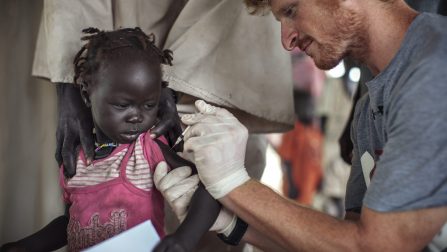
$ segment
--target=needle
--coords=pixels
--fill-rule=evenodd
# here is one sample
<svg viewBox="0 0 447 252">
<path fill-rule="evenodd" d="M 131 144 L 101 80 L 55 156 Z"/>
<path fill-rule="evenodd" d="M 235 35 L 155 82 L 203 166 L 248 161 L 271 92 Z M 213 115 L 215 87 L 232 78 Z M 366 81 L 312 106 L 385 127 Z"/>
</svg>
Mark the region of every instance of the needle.
<svg viewBox="0 0 447 252">
<path fill-rule="evenodd" d="M 175 147 L 182 142 L 185 134 L 190 128 L 192 126 L 187 126 L 180 136 L 179 136 L 174 144 L 171 148 L 171 150 L 175 148 L 173 147 Z"/>
</svg>

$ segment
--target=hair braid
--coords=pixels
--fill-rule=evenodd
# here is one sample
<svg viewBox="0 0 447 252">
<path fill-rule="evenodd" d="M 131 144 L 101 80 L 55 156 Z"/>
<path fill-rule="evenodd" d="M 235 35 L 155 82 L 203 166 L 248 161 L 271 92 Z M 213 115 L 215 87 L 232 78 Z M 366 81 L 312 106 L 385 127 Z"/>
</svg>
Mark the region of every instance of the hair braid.
<svg viewBox="0 0 447 252">
<path fill-rule="evenodd" d="M 139 27 L 131 28 L 126 28 L 114 31 L 102 31 L 96 28 L 91 27 L 82 30 L 83 34 L 88 34 L 80 39 L 87 42 L 75 56 L 74 61 L 75 72 L 74 77 L 74 83 L 77 85 L 88 85 L 90 76 L 98 69 L 101 59 L 103 55 L 120 48 L 127 47 L 135 48 L 141 50 L 146 53 L 148 57 L 156 56 L 162 64 L 172 65 L 173 56 L 171 50 L 162 50 L 155 45 L 155 35 L 153 34 L 146 35 Z M 163 86 L 167 86 L 167 82 L 163 82 Z"/>
</svg>

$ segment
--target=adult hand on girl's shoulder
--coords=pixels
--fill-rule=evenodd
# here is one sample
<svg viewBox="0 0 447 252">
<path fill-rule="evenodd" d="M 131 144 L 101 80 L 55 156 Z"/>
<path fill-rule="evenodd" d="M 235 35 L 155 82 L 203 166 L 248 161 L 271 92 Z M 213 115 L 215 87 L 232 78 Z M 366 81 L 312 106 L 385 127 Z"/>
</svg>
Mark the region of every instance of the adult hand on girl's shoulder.
<svg viewBox="0 0 447 252">
<path fill-rule="evenodd" d="M 180 120 L 177 112 L 175 95 L 174 91 L 168 88 L 163 88 L 161 94 L 159 105 L 158 117 L 159 121 L 151 131 L 151 137 L 156 138 L 164 134 L 168 140 L 169 144 L 172 146 L 175 142 L 182 132 L 180 124 Z"/>
<path fill-rule="evenodd" d="M 76 162 L 80 145 L 81 145 L 88 160 L 93 160 L 94 152 L 94 145 L 92 132 L 93 128 L 93 122 L 90 109 L 83 102 L 78 88 L 72 84 L 66 83 L 56 83 L 57 91 L 59 112 L 58 113 L 58 122 L 56 135 L 57 147 L 55 156 L 59 165 L 64 165 L 64 174 L 68 177 L 73 177 L 76 172 Z"/>
</svg>

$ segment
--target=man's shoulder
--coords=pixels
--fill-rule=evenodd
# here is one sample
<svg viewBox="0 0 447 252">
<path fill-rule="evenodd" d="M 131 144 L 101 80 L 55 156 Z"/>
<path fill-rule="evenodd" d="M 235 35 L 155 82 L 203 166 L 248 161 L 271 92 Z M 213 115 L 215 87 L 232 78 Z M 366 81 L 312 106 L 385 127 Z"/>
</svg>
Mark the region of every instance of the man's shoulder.
<svg viewBox="0 0 447 252">
<path fill-rule="evenodd" d="M 406 97 L 408 102 L 413 102 L 421 98 L 425 95 L 433 96 L 433 98 L 438 97 L 432 93 L 440 92 L 445 94 L 445 86 L 447 82 L 447 17 L 440 16 L 435 14 L 424 13 L 424 19 L 412 36 L 416 36 L 411 41 L 412 45 L 406 45 L 409 53 L 404 57 L 405 61 L 398 64 L 400 69 L 396 71 L 400 74 L 395 80 L 394 84 L 389 87 L 389 94 L 391 99 L 396 98 L 400 99 Z M 446 103 L 447 99 L 443 99 Z"/>
<path fill-rule="evenodd" d="M 447 68 L 447 34 L 447 17 L 440 16 L 435 14 L 421 13 L 415 20 L 410 27 L 402 44 L 397 54 L 391 63 L 375 82 L 383 82 L 387 84 L 385 89 L 386 94 L 389 94 L 390 98 L 399 97 L 404 93 L 409 94 L 409 89 L 429 88 L 432 84 L 427 84 L 443 78 Z"/>
<path fill-rule="evenodd" d="M 402 91 L 409 96 L 416 98 L 425 95 L 433 94 L 433 92 L 440 92 L 445 94 L 447 81 L 447 35 L 442 43 L 443 44 L 433 45 L 430 49 L 421 51 L 422 55 L 419 57 L 415 57 L 412 61 L 401 74 L 401 75 L 391 89 L 391 97 L 394 94 L 399 96 L 402 95 Z"/>
<path fill-rule="evenodd" d="M 439 68 L 443 66 L 447 65 L 447 61 L 445 60 L 447 55 L 447 17 L 442 16 L 435 14 L 427 13 L 423 13 L 423 20 L 416 31 L 412 31 L 416 34 L 412 36 L 416 36 L 417 46 L 414 50 L 415 50 L 414 56 L 417 61 L 415 62 L 428 63 L 435 61 L 440 64 L 442 65 L 431 65 L 432 68 Z"/>
</svg>

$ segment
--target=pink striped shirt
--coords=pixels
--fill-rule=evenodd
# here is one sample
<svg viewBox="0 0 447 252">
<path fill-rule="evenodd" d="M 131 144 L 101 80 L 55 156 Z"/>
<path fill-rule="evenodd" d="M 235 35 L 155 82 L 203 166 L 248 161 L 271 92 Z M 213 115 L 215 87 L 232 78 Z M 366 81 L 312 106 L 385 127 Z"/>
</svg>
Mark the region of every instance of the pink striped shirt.
<svg viewBox="0 0 447 252">
<path fill-rule="evenodd" d="M 150 218 L 160 236 L 164 236 L 163 227 L 164 223 L 163 198 L 154 186 L 152 177 L 155 167 L 159 162 L 165 160 L 157 144 L 147 134 L 141 134 L 135 142 L 130 144 L 120 144 L 108 157 L 94 161 L 91 165 L 87 166 L 84 154 L 81 150 L 78 158 L 76 175 L 70 179 L 64 179 L 62 166 L 60 170 L 60 182 L 64 192 L 64 201 L 70 205 L 70 220 L 67 230 L 69 251 L 78 251 L 94 245 L 142 222 Z"/>
</svg>

